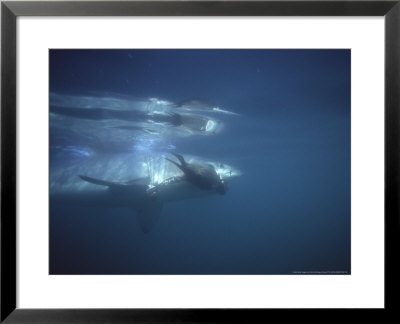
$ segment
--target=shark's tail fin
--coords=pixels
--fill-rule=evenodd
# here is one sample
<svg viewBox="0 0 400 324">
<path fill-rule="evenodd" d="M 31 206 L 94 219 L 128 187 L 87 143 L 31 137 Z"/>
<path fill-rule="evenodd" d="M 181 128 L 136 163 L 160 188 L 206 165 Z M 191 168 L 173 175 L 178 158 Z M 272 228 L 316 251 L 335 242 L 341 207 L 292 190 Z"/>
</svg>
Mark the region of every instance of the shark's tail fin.
<svg viewBox="0 0 400 324">
<path fill-rule="evenodd" d="M 142 207 L 137 210 L 138 214 L 139 223 L 144 233 L 147 233 L 153 229 L 157 222 L 160 216 L 162 209 L 163 205 L 162 202 L 153 201 L 143 205 Z"/>
</svg>

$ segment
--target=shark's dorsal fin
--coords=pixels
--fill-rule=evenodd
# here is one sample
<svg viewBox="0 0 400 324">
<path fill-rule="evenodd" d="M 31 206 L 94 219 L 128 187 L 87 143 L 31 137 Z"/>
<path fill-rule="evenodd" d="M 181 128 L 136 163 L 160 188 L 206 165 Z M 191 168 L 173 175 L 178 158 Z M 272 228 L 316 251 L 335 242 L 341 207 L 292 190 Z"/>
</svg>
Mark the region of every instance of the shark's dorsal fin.
<svg viewBox="0 0 400 324">
<path fill-rule="evenodd" d="M 163 205 L 162 202 L 159 202 L 153 201 L 144 205 L 139 209 L 137 210 L 138 212 L 138 217 L 140 226 L 144 233 L 147 233 L 153 229 L 159 218 L 162 210 Z"/>
<path fill-rule="evenodd" d="M 93 184 L 110 187 L 115 187 L 128 186 L 137 185 L 138 182 L 143 181 L 143 180 L 148 181 L 149 179 L 148 177 L 144 178 L 140 178 L 136 179 L 126 182 L 112 182 L 104 180 L 97 179 L 82 175 L 79 175 L 80 178 L 85 181 Z"/>
</svg>

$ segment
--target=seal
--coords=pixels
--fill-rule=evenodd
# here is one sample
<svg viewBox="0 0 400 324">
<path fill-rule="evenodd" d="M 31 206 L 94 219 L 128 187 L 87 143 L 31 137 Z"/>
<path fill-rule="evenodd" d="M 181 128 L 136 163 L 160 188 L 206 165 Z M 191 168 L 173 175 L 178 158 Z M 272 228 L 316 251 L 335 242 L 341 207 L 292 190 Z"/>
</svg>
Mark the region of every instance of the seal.
<svg viewBox="0 0 400 324">
<path fill-rule="evenodd" d="M 213 165 L 205 163 L 204 164 L 194 163 L 189 163 L 184 160 L 183 156 L 175 153 L 171 153 L 179 160 L 180 164 L 168 158 L 165 159 L 177 166 L 184 174 L 187 181 L 192 184 L 203 190 L 211 190 L 215 189 L 217 193 L 221 194 L 225 194 L 227 190 L 223 180 L 221 178 L 216 171 Z"/>
</svg>

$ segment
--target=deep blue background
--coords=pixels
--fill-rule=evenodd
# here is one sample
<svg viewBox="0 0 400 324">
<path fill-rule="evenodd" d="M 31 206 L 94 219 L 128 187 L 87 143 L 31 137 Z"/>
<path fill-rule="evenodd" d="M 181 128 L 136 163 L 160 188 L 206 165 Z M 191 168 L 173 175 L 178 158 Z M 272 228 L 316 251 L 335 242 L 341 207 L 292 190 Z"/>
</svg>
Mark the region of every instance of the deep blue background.
<svg viewBox="0 0 400 324">
<path fill-rule="evenodd" d="M 227 195 L 174 203 L 166 205 L 157 227 L 148 234 L 142 233 L 132 212 L 127 210 L 77 210 L 73 208 L 53 208 L 50 215 L 50 273 L 61 274 L 289 274 L 295 271 L 341 271 L 350 272 L 350 50 L 51 50 L 50 55 L 50 92 L 59 94 L 80 95 L 122 94 L 142 98 L 156 97 L 176 102 L 192 98 L 204 98 L 225 109 L 237 112 L 241 116 L 223 116 L 226 127 L 222 133 L 208 137 L 196 137 L 176 140 L 177 152 L 207 157 L 230 164 L 243 172 L 243 176 L 233 182 Z"/>
</svg>

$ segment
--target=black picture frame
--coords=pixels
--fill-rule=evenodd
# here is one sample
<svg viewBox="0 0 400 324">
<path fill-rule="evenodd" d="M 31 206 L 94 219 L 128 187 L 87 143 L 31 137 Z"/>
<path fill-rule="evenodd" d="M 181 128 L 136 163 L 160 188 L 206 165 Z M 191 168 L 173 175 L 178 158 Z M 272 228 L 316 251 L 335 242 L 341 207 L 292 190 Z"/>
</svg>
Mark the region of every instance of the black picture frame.
<svg viewBox="0 0 400 324">
<path fill-rule="evenodd" d="M 400 206 L 399 200 L 400 122 L 400 0 L 388 1 L 326 1 L 322 0 L 308 1 L 268 1 L 91 1 L 2 1 L 1 6 L 1 316 L 0 321 L 6 323 L 89 323 L 100 322 L 104 323 L 161 322 L 262 322 L 268 320 L 272 313 L 282 315 L 282 310 L 264 309 L 82 309 L 16 309 L 16 189 L 16 138 L 17 134 L 16 119 L 16 17 L 21 16 L 384 16 L 385 20 L 385 308 L 365 312 L 370 319 L 374 317 L 380 318 L 396 311 L 399 306 L 397 297 L 399 285 L 397 262 L 399 258 Z M 307 317 L 313 312 L 322 315 L 320 310 L 297 310 L 292 311 Z"/>
</svg>

